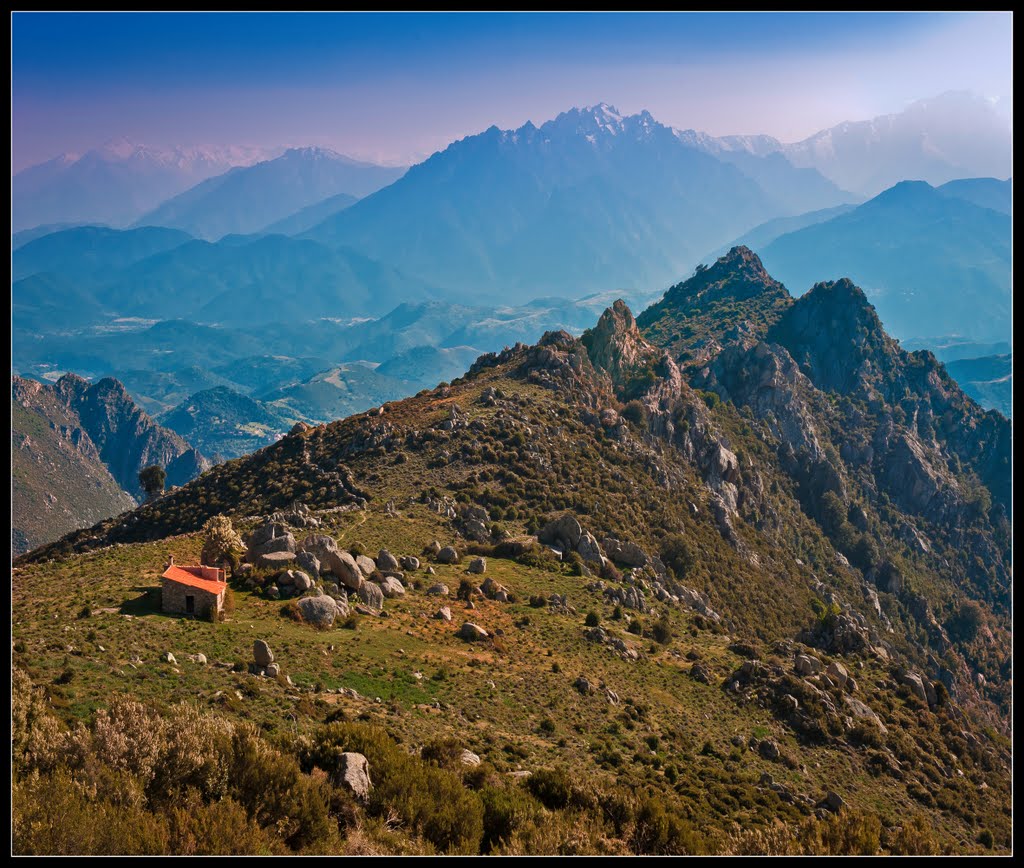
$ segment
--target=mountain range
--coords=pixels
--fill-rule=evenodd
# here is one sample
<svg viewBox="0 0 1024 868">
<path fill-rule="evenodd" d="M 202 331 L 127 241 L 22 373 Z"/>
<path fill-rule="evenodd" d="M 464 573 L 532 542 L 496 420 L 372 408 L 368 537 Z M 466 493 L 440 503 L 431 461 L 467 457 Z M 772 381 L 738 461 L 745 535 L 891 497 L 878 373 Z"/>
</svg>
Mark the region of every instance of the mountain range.
<svg viewBox="0 0 1024 868">
<path fill-rule="evenodd" d="M 15 519 L 12 528 L 12 552 L 21 553 L 56 538 L 69 531 L 129 509 L 143 496 L 137 473 L 153 463 L 165 468 L 168 486 L 183 485 L 211 466 L 208 461 L 177 434 L 154 423 L 131 399 L 120 382 L 107 378 L 94 384 L 68 373 L 51 386 L 14 376 L 12 380 L 12 500 Z"/>
<path fill-rule="evenodd" d="M 849 121 L 821 131 L 801 141 L 787 144 L 765 135 L 713 137 L 690 129 L 679 134 L 685 140 L 712 153 L 734 159 L 736 155 L 767 156 L 781 153 L 794 167 L 814 169 L 840 187 L 870 197 L 904 180 L 924 180 L 935 186 L 960 178 L 982 177 L 1007 178 L 1011 173 L 1011 123 L 986 98 L 968 92 L 950 91 L 937 97 L 914 102 L 902 111 L 861 121 Z"/>
<path fill-rule="evenodd" d="M 230 826 L 280 849 L 401 851 L 722 854 L 1009 852 L 1012 845 L 1012 623 L 1011 424 L 968 398 L 929 351 L 907 352 L 887 334 L 867 295 L 850 280 L 825 280 L 794 299 L 748 248 L 736 248 L 673 287 L 638 317 L 616 299 L 577 338 L 563 331 L 482 356 L 452 382 L 325 426 L 301 427 L 252 455 L 214 467 L 176 492 L 16 559 L 12 583 L 17 701 L 13 743 L 19 770 L 55 782 L 87 752 L 89 768 L 153 772 L 132 816 L 159 830 L 160 805 L 186 781 L 199 781 L 193 812 L 225 790 L 234 805 Z M 150 591 L 170 554 L 187 563 L 200 556 L 217 516 L 246 534 L 231 581 L 231 612 L 213 627 L 163 613 Z M 112 694 L 130 685 L 131 703 L 83 727 L 75 712 Z M 373 785 L 364 799 L 339 788 L 355 752 Z M 99 773 L 86 805 L 114 806 L 119 792 Z M 28 806 L 61 796 L 57 785 L 27 790 Z M 142 759 L 123 732 L 156 733 Z M 43 754 L 43 733 L 71 750 Z M 80 597 L 59 593 L 73 580 Z"/>
<path fill-rule="evenodd" d="M 12 230 L 17 231 L 52 223 L 97 223 L 126 226 L 167 199 L 213 176 L 221 174 L 236 166 L 249 166 L 276 154 L 265 149 L 236 146 L 154 148 L 118 139 L 83 154 L 65 153 L 45 162 L 20 171 L 12 177 Z"/>
<path fill-rule="evenodd" d="M 922 181 L 904 181 L 849 212 L 783 235 L 758 248 L 767 268 L 796 293 L 803 291 L 822 276 L 849 277 L 865 288 L 890 332 L 900 338 L 953 335 L 988 341 L 1011 340 L 1011 217 L 1006 213 L 981 207 L 943 187 L 935 188 Z M 978 179 L 977 183 L 962 181 L 951 189 L 958 191 L 992 187 L 992 179 Z"/>
<path fill-rule="evenodd" d="M 228 234 L 249 234 L 262 230 L 275 231 L 272 226 L 288 219 L 303 220 L 296 213 L 313 206 L 323 208 L 324 200 L 330 200 L 331 208 L 339 211 L 355 200 L 392 183 L 404 173 L 405 168 L 390 168 L 353 160 L 324 148 L 293 148 L 276 158 L 244 167 L 236 167 L 221 175 L 211 178 L 180 194 L 139 218 L 137 225 L 163 226 L 180 229 L 198 238 L 216 240 Z"/>
</svg>

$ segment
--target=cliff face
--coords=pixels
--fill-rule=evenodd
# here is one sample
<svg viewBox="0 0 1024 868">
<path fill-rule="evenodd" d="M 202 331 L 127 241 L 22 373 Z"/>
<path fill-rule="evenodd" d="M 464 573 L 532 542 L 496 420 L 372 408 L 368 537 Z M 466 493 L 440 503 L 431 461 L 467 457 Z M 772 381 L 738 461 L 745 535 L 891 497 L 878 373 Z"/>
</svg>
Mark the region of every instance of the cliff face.
<svg viewBox="0 0 1024 868">
<path fill-rule="evenodd" d="M 199 475 L 210 464 L 179 436 L 155 424 L 131 399 L 119 382 L 108 378 L 94 385 L 70 373 L 51 386 L 18 377 L 12 377 L 12 472 L 13 506 L 12 551 L 17 554 L 134 507 L 143 496 L 137 479 L 140 468 L 157 463 L 167 470 L 168 485 L 182 485 Z"/>
</svg>

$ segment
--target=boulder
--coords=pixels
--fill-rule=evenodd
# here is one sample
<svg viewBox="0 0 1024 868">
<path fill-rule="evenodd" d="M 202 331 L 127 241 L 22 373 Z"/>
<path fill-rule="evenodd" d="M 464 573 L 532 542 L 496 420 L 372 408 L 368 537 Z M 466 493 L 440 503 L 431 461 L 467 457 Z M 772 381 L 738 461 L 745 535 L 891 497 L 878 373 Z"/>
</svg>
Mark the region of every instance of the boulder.
<svg viewBox="0 0 1024 868">
<path fill-rule="evenodd" d="M 928 699 L 927 692 L 923 680 L 920 675 L 913 673 L 907 673 L 903 679 L 903 683 L 910 687 L 911 691 L 923 702 L 927 703 Z"/>
<path fill-rule="evenodd" d="M 486 559 L 482 557 L 477 557 L 470 561 L 468 568 L 468 572 L 472 574 L 483 574 L 486 570 Z"/>
<path fill-rule="evenodd" d="M 400 596 L 403 596 L 406 592 L 404 587 L 400 581 L 394 577 L 388 576 L 381 582 L 379 586 L 384 597 L 389 599 Z"/>
<path fill-rule="evenodd" d="M 295 562 L 298 568 L 305 572 L 315 580 L 319 578 L 320 572 L 320 560 L 311 552 L 305 551 L 301 551 L 296 554 Z"/>
<path fill-rule="evenodd" d="M 162 661 L 166 662 L 172 665 L 176 665 L 177 663 L 175 656 L 170 651 L 164 653 L 161 657 Z"/>
<path fill-rule="evenodd" d="M 313 554 L 321 563 L 325 562 L 328 552 L 339 552 L 338 544 L 334 538 L 321 534 L 313 534 L 303 539 L 299 546 L 299 550 Z"/>
<path fill-rule="evenodd" d="M 305 572 L 299 571 L 293 571 L 294 580 L 293 585 L 298 593 L 303 593 L 310 590 L 314 587 L 314 582 Z"/>
<path fill-rule="evenodd" d="M 194 662 L 199 665 L 207 665 L 207 659 L 205 655 L 201 653 L 195 655 Z"/>
<path fill-rule="evenodd" d="M 280 667 L 278 663 L 272 663 L 265 667 L 264 675 L 269 678 L 276 678 L 280 673 Z"/>
<path fill-rule="evenodd" d="M 426 592 L 429 595 L 446 596 L 449 594 L 449 590 L 448 586 L 442 583 L 438 583 L 428 588 Z"/>
<path fill-rule="evenodd" d="M 459 562 L 460 558 L 459 554 L 455 548 L 451 546 L 446 546 L 437 553 L 437 560 L 444 564 L 455 564 Z"/>
<path fill-rule="evenodd" d="M 452 620 L 452 616 L 450 608 L 446 606 L 439 609 L 433 616 L 434 619 L 441 620 L 445 622 L 449 622 Z"/>
<path fill-rule="evenodd" d="M 459 630 L 457 635 L 461 638 L 467 641 L 484 641 L 489 638 L 489 634 L 482 628 L 477 625 L 470 622 L 465 622 Z"/>
<path fill-rule="evenodd" d="M 277 600 L 281 598 L 281 592 L 276 584 L 272 584 L 265 589 L 265 593 L 268 599 Z"/>
<path fill-rule="evenodd" d="M 319 628 L 327 628 L 332 626 L 339 613 L 339 603 L 329 595 L 313 597 L 304 597 L 298 600 L 297 606 L 304 621 Z"/>
<path fill-rule="evenodd" d="M 594 687 L 586 677 L 581 675 L 575 681 L 573 685 L 576 690 L 582 695 L 590 695 L 594 693 Z"/>
<path fill-rule="evenodd" d="M 829 791 L 823 801 L 822 806 L 833 812 L 837 813 L 845 806 L 845 802 L 842 797 L 833 791 Z"/>
<path fill-rule="evenodd" d="M 380 586 L 374 583 L 364 582 L 357 590 L 358 597 L 368 609 L 379 612 L 383 608 L 384 602 L 384 594 Z"/>
<path fill-rule="evenodd" d="M 276 569 L 281 570 L 289 568 L 295 564 L 295 554 L 289 551 L 276 551 L 257 556 L 254 562 L 257 567 L 268 569 Z"/>
<path fill-rule="evenodd" d="M 821 671 L 822 667 L 821 661 L 810 655 L 796 654 L 794 664 L 794 670 L 798 675 L 807 676 L 814 675 Z"/>
<path fill-rule="evenodd" d="M 441 544 L 435 540 L 429 543 L 424 549 L 425 554 L 436 557 L 442 549 Z"/>
<path fill-rule="evenodd" d="M 840 663 L 833 661 L 828 667 L 826 672 L 829 677 L 836 686 L 841 689 L 845 689 L 849 678 L 849 674 L 845 667 Z"/>
<path fill-rule="evenodd" d="M 358 590 L 363 583 L 363 575 L 356 562 L 348 552 L 342 551 L 328 552 L 322 562 L 327 568 L 338 580 L 340 584 L 353 590 Z"/>
<path fill-rule="evenodd" d="M 772 739 L 763 739 L 758 746 L 758 751 L 762 757 L 770 761 L 774 761 L 778 759 L 780 755 L 780 750 L 776 741 Z"/>
<path fill-rule="evenodd" d="M 408 571 L 417 571 L 420 567 L 420 562 L 418 558 L 411 556 L 402 556 L 399 560 L 402 569 Z"/>
<path fill-rule="evenodd" d="M 600 547 L 595 537 L 589 532 L 584 532 L 581 537 L 576 550 L 585 562 L 601 565 L 603 557 Z"/>
<path fill-rule="evenodd" d="M 352 752 L 345 752 L 341 754 L 337 775 L 341 784 L 348 789 L 360 800 L 365 800 L 369 795 L 372 785 L 369 773 L 369 767 L 367 759 L 363 754 Z"/>
<path fill-rule="evenodd" d="M 538 540 L 543 544 L 560 546 L 564 550 L 575 550 L 579 543 L 583 532 L 577 518 L 567 513 L 549 523 L 538 533 Z"/>
<path fill-rule="evenodd" d="M 474 767 L 481 765 L 481 758 L 476 754 L 464 748 L 460 756 L 460 760 L 463 765 Z"/>
<path fill-rule="evenodd" d="M 253 644 L 253 655 L 255 663 L 259 666 L 265 667 L 274 662 L 274 656 L 268 644 L 262 640 L 255 640 Z"/>
<path fill-rule="evenodd" d="M 464 537 L 472 541 L 483 543 L 491 540 L 491 533 L 487 526 L 484 522 L 474 518 L 464 521 L 461 526 L 461 531 Z"/>
<path fill-rule="evenodd" d="M 250 546 L 248 557 L 249 561 L 254 561 L 261 555 L 268 554 L 274 552 L 287 552 L 294 553 L 296 549 L 295 539 L 291 533 L 285 533 L 279 536 L 276 536 L 257 546 Z"/>
<path fill-rule="evenodd" d="M 376 569 L 376 564 L 374 560 L 364 555 L 359 555 L 354 557 L 356 563 L 360 571 L 364 577 L 369 578 Z"/>
<path fill-rule="evenodd" d="M 397 558 L 385 549 L 381 549 L 376 560 L 376 568 L 383 572 L 388 571 L 398 571 L 400 566 Z"/>
</svg>

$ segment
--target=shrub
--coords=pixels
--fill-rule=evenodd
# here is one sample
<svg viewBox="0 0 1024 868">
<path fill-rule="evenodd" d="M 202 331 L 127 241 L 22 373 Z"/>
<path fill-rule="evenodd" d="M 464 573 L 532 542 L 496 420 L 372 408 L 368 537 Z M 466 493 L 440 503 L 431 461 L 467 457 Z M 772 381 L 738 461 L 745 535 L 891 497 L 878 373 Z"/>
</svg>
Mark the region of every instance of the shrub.
<svg viewBox="0 0 1024 868">
<path fill-rule="evenodd" d="M 691 548 L 686 539 L 680 534 L 672 534 L 662 541 L 660 557 L 664 564 L 671 570 L 678 580 L 682 581 L 691 570 L 695 562 L 695 558 Z"/>
<path fill-rule="evenodd" d="M 648 415 L 645 406 L 638 400 L 630 400 L 624 407 L 621 414 L 623 418 L 639 426 L 646 426 L 648 421 Z"/>
<path fill-rule="evenodd" d="M 586 614 L 584 625 L 587 627 L 596 627 L 600 624 L 600 619 L 596 612 L 591 611 Z"/>
<path fill-rule="evenodd" d="M 655 623 L 652 628 L 652 636 L 659 644 L 669 644 L 672 640 L 674 636 L 669 618 L 667 614 L 663 614 Z"/>
</svg>

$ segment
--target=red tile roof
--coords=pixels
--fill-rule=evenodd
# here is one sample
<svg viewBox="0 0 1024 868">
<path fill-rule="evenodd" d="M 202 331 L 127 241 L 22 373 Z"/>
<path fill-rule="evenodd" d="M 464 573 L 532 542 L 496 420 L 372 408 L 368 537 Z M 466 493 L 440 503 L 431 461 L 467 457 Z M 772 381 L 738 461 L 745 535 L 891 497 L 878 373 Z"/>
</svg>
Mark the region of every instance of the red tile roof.
<svg viewBox="0 0 1024 868">
<path fill-rule="evenodd" d="M 169 580 L 215 594 L 218 594 L 226 588 L 226 582 L 221 582 L 205 579 L 195 575 L 188 570 L 197 568 L 189 568 L 172 565 L 167 568 L 161 577 Z"/>
</svg>

